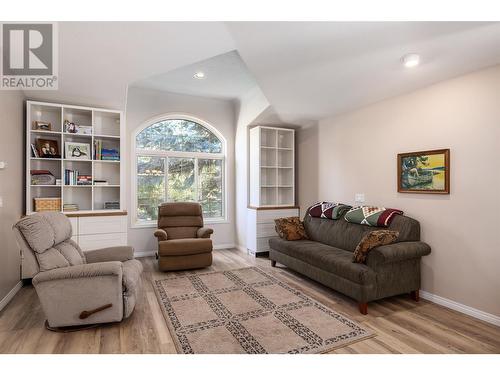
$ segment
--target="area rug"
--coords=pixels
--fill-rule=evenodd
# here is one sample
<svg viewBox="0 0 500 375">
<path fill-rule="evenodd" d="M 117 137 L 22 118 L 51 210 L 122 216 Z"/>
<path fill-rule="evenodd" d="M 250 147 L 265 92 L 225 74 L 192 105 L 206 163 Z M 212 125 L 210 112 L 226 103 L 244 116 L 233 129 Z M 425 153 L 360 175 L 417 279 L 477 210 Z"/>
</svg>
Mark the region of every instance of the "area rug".
<svg viewBox="0 0 500 375">
<path fill-rule="evenodd" d="M 375 335 L 370 331 L 258 268 L 251 267 L 222 272 L 194 273 L 183 276 L 175 276 L 153 281 L 158 299 L 178 352 L 187 354 L 192 353 L 234 354 L 245 353 L 319 353 L 329 351 Z"/>
</svg>

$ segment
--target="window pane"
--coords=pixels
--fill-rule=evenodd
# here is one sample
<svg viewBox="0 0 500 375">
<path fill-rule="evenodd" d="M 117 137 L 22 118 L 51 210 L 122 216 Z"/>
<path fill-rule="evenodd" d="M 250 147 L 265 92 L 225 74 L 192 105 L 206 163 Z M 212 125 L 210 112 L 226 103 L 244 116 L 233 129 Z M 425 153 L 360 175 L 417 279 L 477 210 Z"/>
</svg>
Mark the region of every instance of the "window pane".
<svg viewBox="0 0 500 375">
<path fill-rule="evenodd" d="M 154 124 L 145 129 L 136 136 L 137 148 L 148 150 L 177 151 L 190 152 L 218 153 L 222 153 L 222 144 L 216 135 L 200 124 L 187 120 L 166 120 Z"/>
<path fill-rule="evenodd" d="M 198 159 L 198 187 L 199 201 L 202 205 L 203 215 L 206 217 L 223 217 L 222 194 L 222 160 L 218 159 Z"/>
<path fill-rule="evenodd" d="M 164 166 L 164 158 L 160 157 L 140 156 L 137 159 L 137 205 L 138 209 L 137 216 L 139 220 L 149 220 L 147 221 L 157 220 L 157 216 L 158 206 L 165 201 Z"/>
<path fill-rule="evenodd" d="M 194 171 L 195 169 L 195 158 L 181 158 L 169 157 L 168 160 L 168 202 L 191 201 L 196 201 Z"/>
</svg>

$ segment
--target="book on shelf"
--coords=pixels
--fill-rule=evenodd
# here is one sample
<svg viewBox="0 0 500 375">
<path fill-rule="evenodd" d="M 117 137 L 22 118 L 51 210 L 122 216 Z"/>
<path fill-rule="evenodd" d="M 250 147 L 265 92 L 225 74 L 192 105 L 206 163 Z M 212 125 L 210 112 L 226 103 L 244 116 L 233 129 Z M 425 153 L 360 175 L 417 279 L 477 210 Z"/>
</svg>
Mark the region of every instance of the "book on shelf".
<svg viewBox="0 0 500 375">
<path fill-rule="evenodd" d="M 120 202 L 118 201 L 108 201 L 104 203 L 104 209 L 120 209 Z"/>
<path fill-rule="evenodd" d="M 94 185 L 98 186 L 101 185 L 109 185 L 109 182 L 106 180 L 94 180 Z"/>
<path fill-rule="evenodd" d="M 91 175 L 87 175 L 79 174 L 81 173 L 77 170 L 72 170 L 66 169 L 65 172 L 65 178 L 64 176 L 65 185 L 92 185 L 92 177 Z"/>
<path fill-rule="evenodd" d="M 108 148 L 104 148 L 103 145 L 103 141 L 101 140 L 95 140 L 94 143 L 94 160 L 106 160 L 119 161 L 120 159 L 119 149 Z"/>
<path fill-rule="evenodd" d="M 63 210 L 66 211 L 78 211 L 79 209 L 79 208 L 78 204 L 75 204 L 67 203 L 63 205 Z"/>
<path fill-rule="evenodd" d="M 37 149 L 36 147 L 32 142 L 31 145 L 32 156 L 36 158 L 39 158 L 39 154 Z"/>
</svg>

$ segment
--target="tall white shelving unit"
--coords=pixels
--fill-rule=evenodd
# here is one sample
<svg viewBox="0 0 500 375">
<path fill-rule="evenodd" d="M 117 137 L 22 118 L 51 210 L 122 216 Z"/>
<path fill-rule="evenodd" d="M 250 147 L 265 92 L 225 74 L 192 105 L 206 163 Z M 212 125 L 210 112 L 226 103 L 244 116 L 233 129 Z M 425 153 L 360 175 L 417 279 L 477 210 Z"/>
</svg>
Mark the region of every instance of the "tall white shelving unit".
<svg viewBox="0 0 500 375">
<path fill-rule="evenodd" d="M 269 251 L 269 239 L 277 235 L 274 228 L 274 219 L 282 217 L 298 216 L 299 212 L 295 204 L 295 133 L 294 129 L 263 126 L 257 126 L 250 129 L 249 166 L 250 183 L 249 200 L 247 223 L 247 247 L 250 254 L 256 254 Z"/>
<path fill-rule="evenodd" d="M 294 206 L 295 202 L 295 167 L 294 163 L 295 159 L 295 131 L 291 129 L 258 126 L 250 129 L 250 206 L 255 207 L 283 207 Z"/>
<path fill-rule="evenodd" d="M 94 140 L 102 140 L 103 147 L 118 149 L 122 158 L 125 148 L 123 116 L 120 111 L 89 107 L 31 101 L 27 101 L 26 132 L 26 215 L 35 211 L 34 198 L 57 197 L 62 199 L 61 211 L 65 203 L 73 203 L 78 205 L 79 211 L 71 211 L 71 214 L 111 213 L 124 211 L 124 169 L 121 161 L 97 160 L 93 152 Z M 31 144 L 36 144 L 37 139 L 57 140 L 60 158 L 48 158 L 34 157 L 32 153 Z M 109 185 L 64 185 L 64 174 L 66 169 L 77 170 L 82 174 L 92 175 L 92 182 L 96 179 L 107 180 Z M 72 142 L 85 143 L 90 145 L 92 152 L 90 160 L 73 160 L 66 157 L 64 150 L 65 142 Z M 57 178 L 62 180 L 62 185 L 32 185 L 30 170 L 48 170 Z M 79 125 L 92 126 L 92 134 L 77 134 L 65 132 L 64 125 L 65 119 Z M 36 121 L 51 122 L 51 130 L 34 130 L 32 124 Z M 106 201 L 120 201 L 120 208 L 113 210 L 103 208 Z"/>
</svg>

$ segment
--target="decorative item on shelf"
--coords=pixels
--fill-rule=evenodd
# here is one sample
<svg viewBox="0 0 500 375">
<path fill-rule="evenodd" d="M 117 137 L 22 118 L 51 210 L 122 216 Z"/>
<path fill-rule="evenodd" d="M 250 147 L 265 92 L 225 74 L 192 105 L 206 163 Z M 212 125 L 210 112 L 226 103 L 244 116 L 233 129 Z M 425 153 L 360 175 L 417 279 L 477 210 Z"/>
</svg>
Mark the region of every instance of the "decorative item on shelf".
<svg viewBox="0 0 500 375">
<path fill-rule="evenodd" d="M 450 149 L 435 150 L 397 154 L 398 163 L 398 192 L 405 193 L 421 193 L 444 194 L 449 194 L 450 186 Z"/>
<path fill-rule="evenodd" d="M 39 154 L 37 149 L 35 145 L 36 144 L 31 143 L 30 146 L 31 146 L 32 156 L 36 158 L 39 158 Z"/>
<path fill-rule="evenodd" d="M 64 123 L 64 131 L 67 133 L 75 134 L 90 135 L 92 134 L 92 126 L 86 125 L 79 125 L 69 121 L 70 120 L 65 120 Z"/>
<path fill-rule="evenodd" d="M 95 179 L 94 181 L 94 185 L 99 186 L 104 186 L 109 185 L 108 181 L 106 180 L 101 180 Z"/>
<path fill-rule="evenodd" d="M 38 152 L 40 158 L 60 158 L 61 156 L 59 152 L 58 140 L 45 139 L 37 138 L 36 141 L 36 148 Z"/>
<path fill-rule="evenodd" d="M 53 198 L 44 198 L 38 197 L 40 198 L 34 198 L 35 210 L 36 212 L 51 211 L 61 211 L 61 198 L 57 197 Z"/>
<path fill-rule="evenodd" d="M 79 208 L 78 204 L 66 203 L 63 206 L 63 211 L 67 212 L 68 211 L 78 211 L 79 209 Z"/>
<path fill-rule="evenodd" d="M 116 209 L 116 210 L 120 209 L 120 202 L 118 201 L 106 201 L 108 202 L 104 202 L 104 209 Z"/>
<path fill-rule="evenodd" d="M 32 124 L 32 130 L 37 130 L 50 131 L 52 130 L 52 126 L 50 122 L 38 121 L 33 121 Z"/>
<path fill-rule="evenodd" d="M 56 180 L 52 173 L 48 170 L 30 170 L 31 178 L 31 185 L 54 185 L 56 184 Z"/>
<path fill-rule="evenodd" d="M 85 143 L 65 142 L 65 158 L 73 160 L 90 160 L 91 148 L 90 144 Z"/>
</svg>

